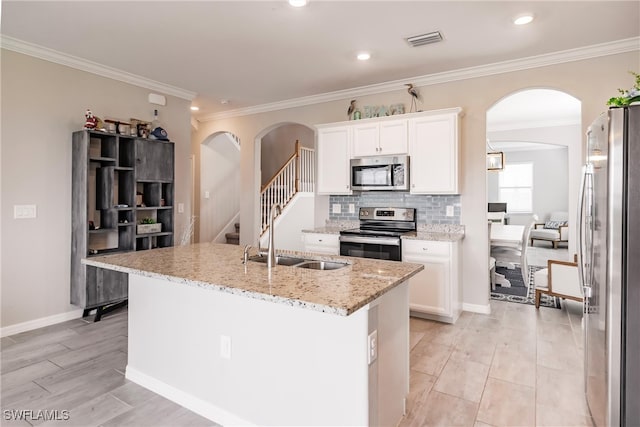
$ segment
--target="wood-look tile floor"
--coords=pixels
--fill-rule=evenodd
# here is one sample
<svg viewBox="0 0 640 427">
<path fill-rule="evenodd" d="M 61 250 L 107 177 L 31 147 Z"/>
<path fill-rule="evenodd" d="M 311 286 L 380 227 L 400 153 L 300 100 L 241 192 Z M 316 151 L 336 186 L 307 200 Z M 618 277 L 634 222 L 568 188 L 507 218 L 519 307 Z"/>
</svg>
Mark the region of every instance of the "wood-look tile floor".
<svg viewBox="0 0 640 427">
<path fill-rule="evenodd" d="M 415 318 L 410 320 L 411 356 L 411 383 L 407 414 L 399 426 L 591 426 L 588 411 L 583 400 L 581 305 L 566 302 L 561 310 L 503 302 L 491 301 L 492 315 L 482 315 L 465 312 L 454 326 Z M 127 352 L 127 309 L 105 317 L 98 324 L 79 319 L 3 338 L 1 342 L 1 406 L 3 410 L 2 426 L 54 425 L 80 426 L 208 426 L 214 423 L 123 378 Z M 68 410 L 69 421 L 47 422 L 42 420 L 20 421 L 6 420 L 4 410 Z"/>
<path fill-rule="evenodd" d="M 483 315 L 464 312 L 454 326 L 415 318 L 410 320 L 411 366 L 408 412 L 399 426 L 564 426 L 579 426 L 588 427 L 592 425 L 583 395 L 583 349 L 581 304 L 570 301 L 562 303 L 562 309 L 543 308 L 536 310 L 534 306 L 491 300 L 492 315 Z"/>
<path fill-rule="evenodd" d="M 5 426 L 53 425 L 74 426 L 215 426 L 216 424 L 124 378 L 127 359 L 127 309 L 104 316 L 100 322 L 78 319 L 0 339 L 1 374 L 0 378 L 2 417 L 0 425 Z M 57 411 L 58 421 L 46 421 L 38 414 L 39 410 Z M 7 410 L 34 411 L 21 420 L 7 419 L 13 418 Z M 66 415 L 61 411 L 68 411 L 68 420 L 62 420 Z"/>
</svg>

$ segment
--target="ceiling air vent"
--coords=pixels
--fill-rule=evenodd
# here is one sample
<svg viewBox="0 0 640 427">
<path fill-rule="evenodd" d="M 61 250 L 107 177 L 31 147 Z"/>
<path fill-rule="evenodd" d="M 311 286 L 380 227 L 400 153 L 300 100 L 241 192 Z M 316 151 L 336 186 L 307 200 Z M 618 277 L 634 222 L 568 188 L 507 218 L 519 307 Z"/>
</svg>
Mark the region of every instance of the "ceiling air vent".
<svg viewBox="0 0 640 427">
<path fill-rule="evenodd" d="M 440 42 L 443 39 L 441 34 L 438 30 L 434 32 L 432 32 L 420 35 L 413 36 L 406 39 L 409 44 L 413 47 L 416 47 L 432 43 Z"/>
</svg>

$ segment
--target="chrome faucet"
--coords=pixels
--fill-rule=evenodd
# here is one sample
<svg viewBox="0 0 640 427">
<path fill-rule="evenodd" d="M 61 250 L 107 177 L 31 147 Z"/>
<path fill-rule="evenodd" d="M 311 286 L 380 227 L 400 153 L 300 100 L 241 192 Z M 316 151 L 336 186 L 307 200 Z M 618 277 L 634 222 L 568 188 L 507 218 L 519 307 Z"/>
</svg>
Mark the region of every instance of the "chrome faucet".
<svg viewBox="0 0 640 427">
<path fill-rule="evenodd" d="M 249 255 L 249 252 L 252 246 L 247 244 L 246 246 L 245 244 L 243 255 L 243 264 L 247 264 Z"/>
<path fill-rule="evenodd" d="M 270 271 L 272 267 L 276 264 L 276 260 L 274 242 L 274 226 L 273 224 L 275 216 L 281 214 L 282 209 L 280 204 L 274 204 L 271 209 L 269 221 L 269 238 L 267 256 L 267 262 L 268 270 Z"/>
</svg>

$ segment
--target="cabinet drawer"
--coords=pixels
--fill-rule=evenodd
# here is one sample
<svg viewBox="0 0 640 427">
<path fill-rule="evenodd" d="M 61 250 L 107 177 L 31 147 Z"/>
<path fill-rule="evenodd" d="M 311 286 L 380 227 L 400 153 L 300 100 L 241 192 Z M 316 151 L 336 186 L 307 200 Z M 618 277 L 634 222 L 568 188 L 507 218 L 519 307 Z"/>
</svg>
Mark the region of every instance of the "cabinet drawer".
<svg viewBox="0 0 640 427">
<path fill-rule="evenodd" d="M 304 233 L 304 247 L 306 252 L 335 255 L 339 255 L 339 236 L 332 234 L 308 233 Z"/>
<path fill-rule="evenodd" d="M 448 257 L 451 253 L 451 242 L 430 241 L 407 239 L 403 239 L 402 243 L 403 245 L 403 259 L 404 255 L 425 256 L 439 256 Z"/>
<path fill-rule="evenodd" d="M 339 244 L 339 235 L 325 234 L 309 233 L 305 233 L 305 244 L 309 245 L 322 246 L 334 246 Z"/>
</svg>

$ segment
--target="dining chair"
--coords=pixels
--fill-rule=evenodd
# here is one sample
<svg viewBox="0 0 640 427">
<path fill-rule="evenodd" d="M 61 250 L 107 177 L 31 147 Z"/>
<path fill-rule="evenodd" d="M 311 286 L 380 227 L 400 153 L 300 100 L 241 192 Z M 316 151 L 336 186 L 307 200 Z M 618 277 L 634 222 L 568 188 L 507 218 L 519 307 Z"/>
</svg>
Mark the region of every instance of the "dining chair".
<svg viewBox="0 0 640 427">
<path fill-rule="evenodd" d="M 488 243 L 489 265 L 488 263 L 489 271 L 489 275 L 491 290 L 495 290 L 496 284 L 496 259 L 491 256 L 491 231 L 492 221 L 488 221 Z"/>
<path fill-rule="evenodd" d="M 542 294 L 548 294 L 548 295 L 582 302 L 583 298 L 582 289 L 579 281 L 576 255 L 573 262 L 555 260 L 548 260 L 546 269 L 540 270 L 534 273 L 535 293 L 535 307 L 539 308 Z"/>
<path fill-rule="evenodd" d="M 521 240 L 517 247 L 504 246 L 492 247 L 491 254 L 496 260 L 496 262 L 519 263 L 523 282 L 527 288 L 527 296 L 529 295 L 530 291 L 529 268 L 527 254 L 528 244 L 530 232 L 536 220 L 534 219 L 529 224 L 524 227 Z"/>
</svg>

